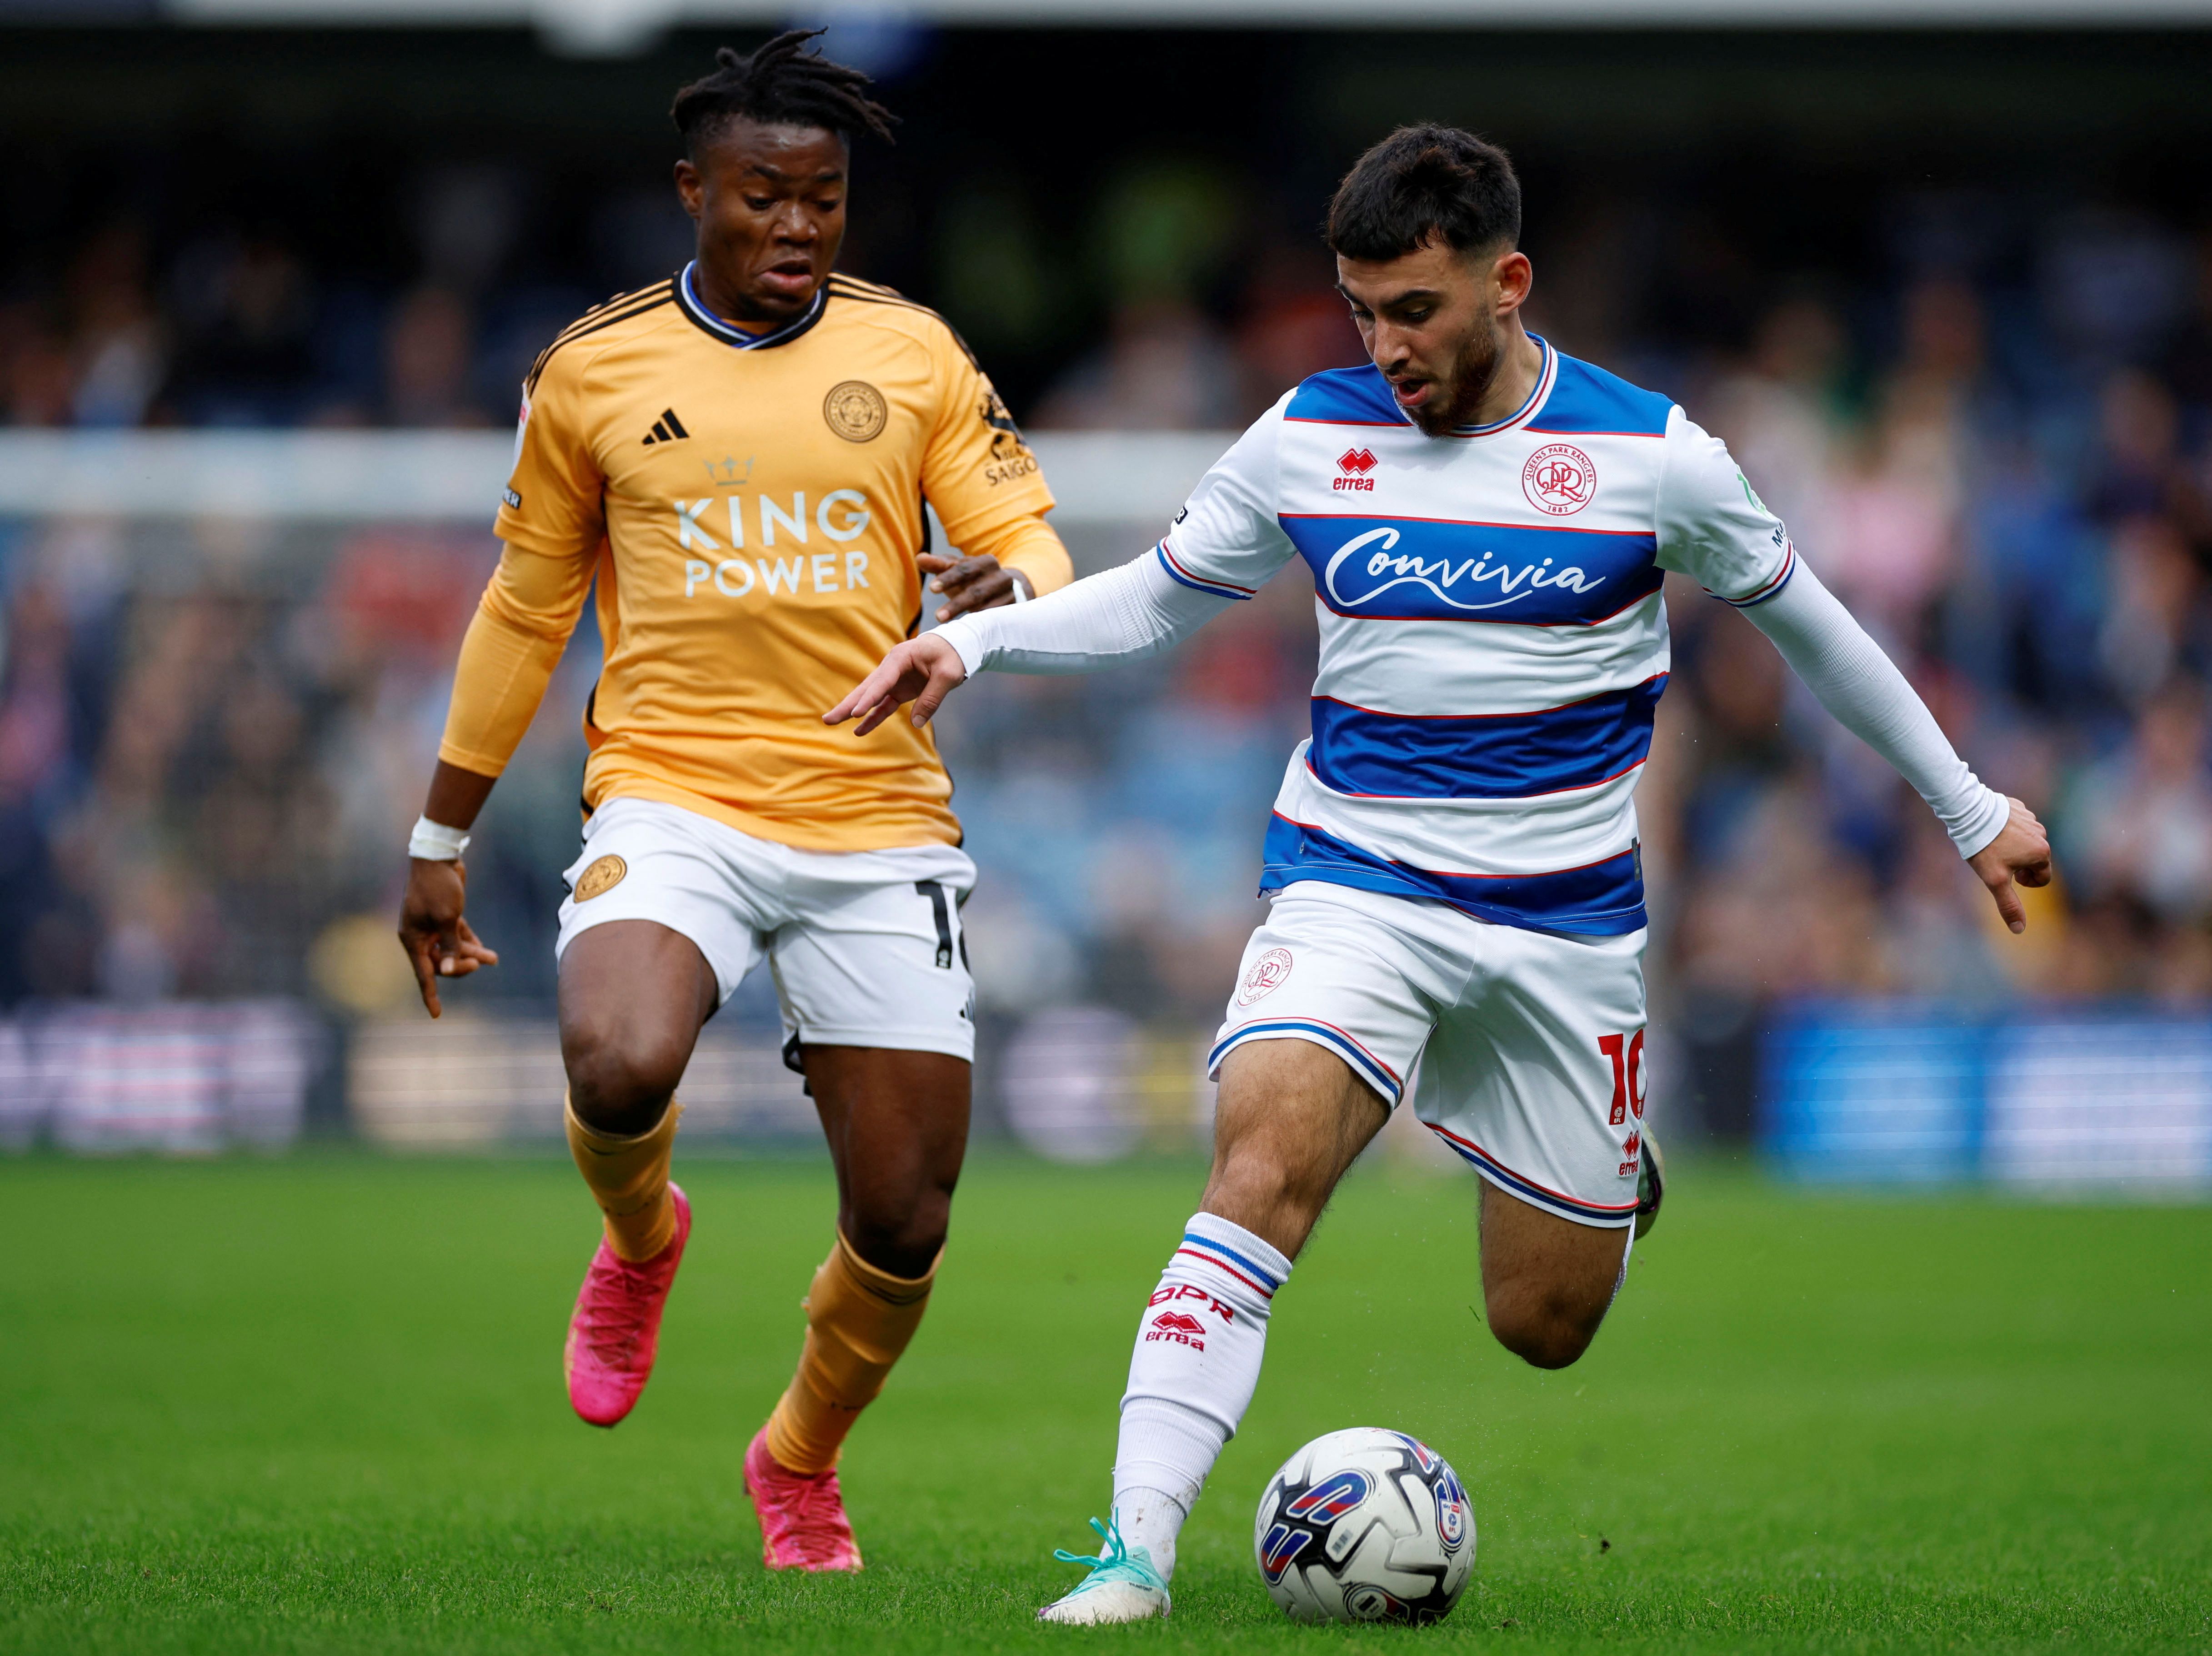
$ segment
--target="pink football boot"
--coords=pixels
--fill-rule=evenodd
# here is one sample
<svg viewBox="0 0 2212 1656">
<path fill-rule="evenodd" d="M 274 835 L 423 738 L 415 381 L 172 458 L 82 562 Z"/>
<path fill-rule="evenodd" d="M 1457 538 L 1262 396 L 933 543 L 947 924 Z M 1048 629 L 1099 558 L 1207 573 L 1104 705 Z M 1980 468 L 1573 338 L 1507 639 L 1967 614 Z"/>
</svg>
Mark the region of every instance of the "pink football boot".
<svg viewBox="0 0 2212 1656">
<path fill-rule="evenodd" d="M 796 1568 L 811 1572 L 858 1572 L 864 1566 L 842 1504 L 839 1482 L 834 1470 L 810 1476 L 789 1471 L 776 1463 L 769 1451 L 765 1425 L 750 1445 L 744 1463 L 744 1485 L 758 1514 L 763 1536 L 763 1561 L 770 1569 Z"/>
<path fill-rule="evenodd" d="M 610 1428 L 623 1419 L 635 1404 L 653 1372 L 664 1306 L 692 1226 L 690 1204 L 679 1187 L 668 1186 L 676 1213 L 676 1228 L 670 1244 L 651 1260 L 633 1263 L 617 1256 L 603 1236 L 579 1293 L 563 1351 L 569 1399 L 578 1416 L 588 1423 Z"/>
</svg>

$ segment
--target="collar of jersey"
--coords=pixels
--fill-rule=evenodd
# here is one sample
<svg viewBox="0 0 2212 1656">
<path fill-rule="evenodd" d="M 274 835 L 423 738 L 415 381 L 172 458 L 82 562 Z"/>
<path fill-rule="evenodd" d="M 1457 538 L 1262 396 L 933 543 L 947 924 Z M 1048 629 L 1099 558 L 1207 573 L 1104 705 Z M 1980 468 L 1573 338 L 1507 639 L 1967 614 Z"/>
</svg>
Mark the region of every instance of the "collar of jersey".
<svg viewBox="0 0 2212 1656">
<path fill-rule="evenodd" d="M 717 340 L 739 350 L 767 349 L 788 343 L 812 327 L 823 314 L 830 291 L 826 281 L 806 311 L 790 322 L 765 333 L 755 334 L 733 327 L 710 312 L 698 298 L 694 283 L 696 260 L 686 265 L 675 283 L 675 295 L 679 307 L 692 322 Z"/>
<path fill-rule="evenodd" d="M 1515 413 L 1503 420 L 1486 424 L 1455 426 L 1451 435 L 1461 438 L 1489 436 L 1517 428 L 1535 416 L 1547 399 L 1557 378 L 1557 353 L 1542 336 L 1531 333 L 1530 337 L 1539 345 L 1543 356 L 1538 379 L 1526 400 Z"/>
</svg>

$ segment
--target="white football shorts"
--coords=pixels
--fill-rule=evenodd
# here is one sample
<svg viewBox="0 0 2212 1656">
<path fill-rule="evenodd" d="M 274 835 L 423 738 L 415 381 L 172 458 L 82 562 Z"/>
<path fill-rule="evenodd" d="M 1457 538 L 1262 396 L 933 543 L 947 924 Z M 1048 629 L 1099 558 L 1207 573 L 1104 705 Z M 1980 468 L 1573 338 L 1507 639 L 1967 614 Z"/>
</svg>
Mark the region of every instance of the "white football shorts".
<svg viewBox="0 0 2212 1656">
<path fill-rule="evenodd" d="M 1498 1189 L 1568 1220 L 1592 1227 L 1627 1227 L 1634 1220 L 1645 1098 L 1644 931 L 1609 938 L 1569 936 L 1480 922 L 1449 906 L 1322 882 L 1298 880 L 1285 888 L 1248 945 L 1226 1018 L 1208 1059 L 1216 1075 L 1225 1054 L 1245 1041 L 1296 1038 L 1338 1055 L 1394 1109 L 1409 1092 L 1418 1118 Z"/>
<path fill-rule="evenodd" d="M 651 920 L 684 935 L 698 947 L 717 976 L 720 1002 L 766 956 L 775 977 L 789 1056 L 794 1042 L 940 1052 L 972 1061 L 975 1044 L 973 990 L 958 910 L 976 878 L 973 861 L 956 846 L 930 845 L 848 853 L 812 853 L 753 837 L 690 810 L 658 801 L 617 798 L 599 807 L 584 825 L 582 853 L 564 874 L 570 893 L 560 907 L 556 959 L 584 931 L 614 920 Z"/>
</svg>

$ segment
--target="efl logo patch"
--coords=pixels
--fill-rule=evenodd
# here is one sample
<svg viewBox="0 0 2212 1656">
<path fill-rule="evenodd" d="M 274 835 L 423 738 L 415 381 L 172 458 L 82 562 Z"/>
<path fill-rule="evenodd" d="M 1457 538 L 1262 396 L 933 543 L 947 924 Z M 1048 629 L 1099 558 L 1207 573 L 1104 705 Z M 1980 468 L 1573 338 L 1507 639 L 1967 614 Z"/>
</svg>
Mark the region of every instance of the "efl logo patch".
<svg viewBox="0 0 2212 1656">
<path fill-rule="evenodd" d="M 588 866 L 578 880 L 574 892 L 574 901 L 580 903 L 590 900 L 605 892 L 621 882 L 627 874 L 626 862 L 621 856 L 611 854 L 600 857 Z"/>
<path fill-rule="evenodd" d="M 1267 951 L 1254 962 L 1241 984 L 1237 998 L 1238 1006 L 1249 1006 L 1269 993 L 1288 977 L 1294 963 L 1291 953 L 1282 947 L 1273 947 Z"/>
<path fill-rule="evenodd" d="M 1584 508 L 1594 496 L 1596 479 L 1594 465 L 1585 453 L 1569 444 L 1553 444 L 1539 449 L 1524 466 L 1522 480 L 1525 496 L 1534 508 L 1551 515 L 1570 515 Z"/>
<path fill-rule="evenodd" d="M 1447 1552 L 1456 1551 L 1464 1543 L 1472 1523 L 1471 1505 L 1456 1475 L 1447 1466 L 1436 1489 L 1437 1504 L 1437 1519 L 1439 1539 Z"/>
</svg>

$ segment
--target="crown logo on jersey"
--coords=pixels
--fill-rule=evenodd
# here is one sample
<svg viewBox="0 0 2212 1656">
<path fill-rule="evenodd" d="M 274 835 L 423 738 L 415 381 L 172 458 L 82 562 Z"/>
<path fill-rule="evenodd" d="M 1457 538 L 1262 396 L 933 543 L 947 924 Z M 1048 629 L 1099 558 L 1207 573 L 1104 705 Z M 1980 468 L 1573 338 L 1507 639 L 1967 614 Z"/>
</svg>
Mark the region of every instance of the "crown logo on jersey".
<svg viewBox="0 0 2212 1656">
<path fill-rule="evenodd" d="M 689 434 L 672 407 L 665 409 L 642 441 L 646 447 L 689 438 Z"/>
<path fill-rule="evenodd" d="M 1339 468 L 1346 473 L 1356 476 L 1363 476 L 1372 470 L 1378 462 L 1370 448 L 1359 447 L 1347 450 L 1338 460 Z"/>
</svg>

